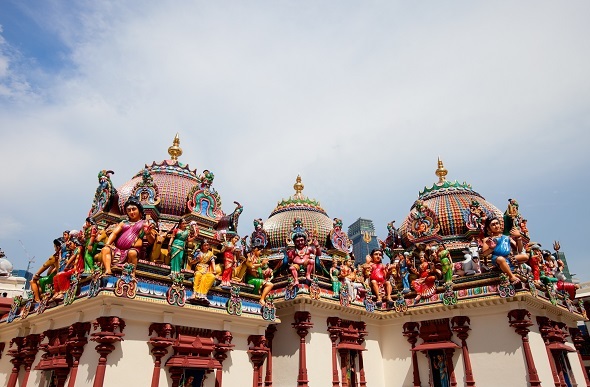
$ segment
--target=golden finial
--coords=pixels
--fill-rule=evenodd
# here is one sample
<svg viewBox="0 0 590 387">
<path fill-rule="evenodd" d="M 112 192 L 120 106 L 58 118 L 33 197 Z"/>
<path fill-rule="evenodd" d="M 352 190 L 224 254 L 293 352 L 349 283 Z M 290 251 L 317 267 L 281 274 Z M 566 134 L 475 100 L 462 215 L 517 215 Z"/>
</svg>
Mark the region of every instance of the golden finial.
<svg viewBox="0 0 590 387">
<path fill-rule="evenodd" d="M 179 145 L 180 145 L 180 142 L 178 133 L 177 133 L 173 141 L 173 145 L 168 148 L 168 152 L 171 157 L 172 160 L 178 160 L 178 157 L 182 155 L 182 150 Z"/>
<path fill-rule="evenodd" d="M 443 163 L 440 159 L 440 156 L 438 159 L 438 167 L 435 173 L 439 178 L 439 180 L 438 184 L 441 184 L 445 182 L 446 178 L 446 176 L 448 172 L 446 168 L 445 169 Z"/>
<path fill-rule="evenodd" d="M 296 193 L 296 195 L 301 193 L 304 188 L 304 186 L 301 182 L 301 178 L 299 174 L 296 179 L 296 182 L 293 187 L 295 189 Z"/>
</svg>

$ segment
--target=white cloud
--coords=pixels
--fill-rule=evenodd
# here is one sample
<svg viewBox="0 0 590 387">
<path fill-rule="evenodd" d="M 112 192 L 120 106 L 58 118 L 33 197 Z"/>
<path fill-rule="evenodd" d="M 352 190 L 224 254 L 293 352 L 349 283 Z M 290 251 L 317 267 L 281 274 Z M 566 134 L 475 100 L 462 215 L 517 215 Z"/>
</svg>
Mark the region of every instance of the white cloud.
<svg viewBox="0 0 590 387">
<path fill-rule="evenodd" d="M 331 216 L 342 216 L 348 225 L 359 216 L 373 218 L 380 233 L 392 218 L 400 223 L 422 187 L 433 184 L 436 157 L 440 155 L 449 167 L 449 179 L 466 180 L 501 208 L 508 197 L 517 196 L 523 210 L 546 197 L 545 183 L 558 176 L 564 184 L 588 185 L 578 177 L 586 175 L 590 162 L 585 147 L 589 140 L 590 62 L 586 3 L 514 2 L 474 2 L 452 5 L 406 3 L 368 4 L 320 2 L 304 6 L 288 3 L 183 3 L 149 2 L 137 7 L 121 2 L 50 3 L 41 12 L 30 8 L 28 15 L 67 44 L 72 65 L 50 78 L 28 76 L 27 68 L 13 68 L 8 56 L 0 53 L 0 70 L 19 75 L 22 86 L 35 79 L 35 95 L 0 80 L 9 93 L 21 95 L 21 103 L 0 105 L 0 152 L 6 160 L 23 160 L 0 173 L 3 180 L 24 188 L 10 196 L 16 200 L 47 195 L 73 202 L 71 223 L 82 222 L 95 187 L 98 169 L 114 169 L 116 186 L 126 181 L 147 162 L 164 159 L 173 134 L 180 132 L 185 154 L 180 158 L 196 169 L 212 169 L 227 212 L 235 199 L 245 205 L 241 232 L 250 232 L 250 218 L 267 216 L 279 199 L 290 195 L 296 174 L 302 174 L 307 194 L 320 200 Z M 574 254 L 581 257 L 584 226 L 565 237 Z M 563 203 L 554 216 L 569 213 Z M 55 223 L 62 214 L 51 212 Z M 52 232 L 63 227 L 54 223 Z"/>
</svg>

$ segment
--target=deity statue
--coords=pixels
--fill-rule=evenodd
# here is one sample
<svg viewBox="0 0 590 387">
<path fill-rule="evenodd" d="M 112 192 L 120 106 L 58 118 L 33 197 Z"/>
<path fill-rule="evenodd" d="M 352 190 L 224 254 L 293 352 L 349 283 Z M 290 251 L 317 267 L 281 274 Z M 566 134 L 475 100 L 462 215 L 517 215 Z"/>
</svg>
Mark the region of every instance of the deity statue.
<svg viewBox="0 0 590 387">
<path fill-rule="evenodd" d="M 61 241 L 59 238 L 53 240 L 54 248 L 54 254 L 48 258 L 38 271 L 35 274 L 30 282 L 31 289 L 33 292 L 35 302 L 41 302 L 41 294 L 47 292 L 47 285 L 53 284 L 53 279 L 57 273 L 60 256 L 61 246 Z M 47 271 L 47 275 L 43 276 L 41 275 Z"/>
<path fill-rule="evenodd" d="M 332 288 L 334 297 L 338 297 L 340 293 L 341 285 L 340 278 L 339 280 L 340 271 L 338 267 L 338 263 L 337 260 L 333 259 L 329 273 L 332 284 Z"/>
<path fill-rule="evenodd" d="M 100 211 L 109 212 L 113 199 L 117 193 L 116 189 L 114 187 L 110 178 L 110 175 L 115 173 L 110 170 L 103 170 L 98 173 L 98 180 L 99 184 L 96 190 L 94 199 L 90 210 L 88 215 L 91 216 L 96 215 Z"/>
<path fill-rule="evenodd" d="M 171 272 L 170 275 L 171 277 L 181 272 L 181 268 L 185 266 L 185 259 L 184 259 L 186 251 L 187 243 L 193 241 L 199 233 L 197 227 L 196 222 L 191 222 L 189 226 L 188 222 L 184 219 L 180 219 L 177 224 L 169 233 L 171 236 L 171 240 L 169 252 Z"/>
<path fill-rule="evenodd" d="M 208 304 L 206 296 L 213 285 L 215 280 L 215 263 L 213 251 L 210 250 L 210 244 L 206 241 L 202 241 L 199 251 L 196 251 L 192 258 L 189 258 L 188 264 L 193 271 L 194 269 L 193 295 L 188 300 L 189 302 L 204 303 Z"/>
<path fill-rule="evenodd" d="M 84 273 L 88 274 L 93 272 L 95 266 L 94 262 L 94 258 L 97 253 L 98 241 L 97 242 L 98 229 L 95 221 L 91 217 L 87 217 L 84 225 L 82 230 L 84 235 L 84 243 L 85 247 L 84 252 Z"/>
<path fill-rule="evenodd" d="M 251 235 L 251 244 L 256 245 L 263 249 L 268 245 L 268 235 L 263 227 L 263 222 L 260 218 L 258 219 L 254 219 L 253 223 L 254 227 L 254 231 Z"/>
<path fill-rule="evenodd" d="M 53 300 L 61 300 L 64 294 L 69 288 L 72 275 L 83 272 L 84 267 L 83 254 L 83 243 L 75 236 L 70 236 L 67 242 L 68 246 L 68 249 L 72 251 L 68 259 L 53 279 L 53 286 L 54 292 Z"/>
<path fill-rule="evenodd" d="M 315 269 L 315 258 L 321 255 L 321 250 L 317 239 L 315 236 L 308 245 L 308 233 L 302 225 L 302 221 L 297 218 L 294 221 L 294 226 L 292 230 L 291 239 L 294 244 L 294 248 L 291 248 L 287 251 L 288 261 L 290 265 L 289 268 L 294 280 L 294 285 L 299 285 L 298 272 L 301 267 L 306 267 L 306 279 L 311 282 L 311 275 Z"/>
<path fill-rule="evenodd" d="M 440 273 L 436 268 L 435 263 L 427 260 L 425 251 L 420 251 L 419 254 L 420 263 L 417 269 L 413 267 L 411 270 L 416 274 L 418 274 L 418 278 L 412 281 L 412 286 L 417 294 L 415 301 L 419 301 L 423 297 L 431 297 L 436 291 L 436 280 Z"/>
<path fill-rule="evenodd" d="M 131 196 L 123 206 L 129 220 L 124 220 L 119 223 L 110 235 L 101 251 L 101 258 L 105 270 L 104 275 L 112 275 L 111 268 L 112 263 L 122 264 L 128 262 L 134 265 L 132 276 L 134 276 L 137 262 L 143 252 L 143 240 L 145 239 L 148 244 L 153 244 L 156 238 L 157 233 L 153 221 L 146 219 L 143 207 L 137 198 Z"/>
<path fill-rule="evenodd" d="M 453 272 L 453 262 L 449 251 L 445 249 L 438 252 L 438 256 L 440 260 L 442 269 L 442 273 L 445 283 L 452 282 Z"/>
<path fill-rule="evenodd" d="M 222 273 L 221 286 L 224 287 L 230 287 L 233 269 L 237 262 L 237 259 L 241 253 L 241 252 L 237 245 L 240 238 L 238 235 L 234 235 L 230 241 L 225 240 L 222 245 L 221 251 L 223 254 L 224 264 L 223 262 L 224 268 Z"/>
<path fill-rule="evenodd" d="M 258 245 L 254 245 L 251 252 L 249 253 L 245 263 L 247 268 L 246 275 L 246 283 L 250 285 L 254 286 L 254 291 L 260 295 L 259 303 L 262 305 L 266 304 L 266 300 L 270 292 L 274 286 L 272 282 L 273 276 L 273 271 L 268 265 L 268 259 L 261 257 L 261 250 Z"/>
<path fill-rule="evenodd" d="M 482 255 L 486 256 L 491 255 L 492 264 L 497 267 L 508 276 L 508 280 L 514 284 L 520 282 L 519 278 L 513 274 L 513 270 L 520 264 L 526 262 L 529 258 L 527 254 L 522 252 L 523 248 L 520 231 L 516 228 L 512 228 L 509 235 L 502 235 L 502 225 L 500 221 L 497 217 L 493 216 L 486 219 L 485 226 L 485 237 L 483 241 Z"/>
<path fill-rule="evenodd" d="M 370 278 L 371 288 L 378 304 L 382 302 L 382 297 L 380 289 L 383 288 L 386 300 L 390 303 L 393 302 L 391 297 L 392 285 L 388 278 L 390 274 L 390 269 L 389 265 L 385 265 L 382 263 L 383 251 L 378 249 L 371 250 L 371 269 Z"/>
</svg>

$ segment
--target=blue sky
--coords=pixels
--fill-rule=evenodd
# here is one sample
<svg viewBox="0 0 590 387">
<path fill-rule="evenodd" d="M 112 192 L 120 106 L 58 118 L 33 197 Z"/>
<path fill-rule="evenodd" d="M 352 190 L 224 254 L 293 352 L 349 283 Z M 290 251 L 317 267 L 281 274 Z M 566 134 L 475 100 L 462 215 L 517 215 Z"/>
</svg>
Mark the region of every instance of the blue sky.
<svg viewBox="0 0 590 387">
<path fill-rule="evenodd" d="M 250 234 L 252 218 L 267 218 L 278 201 L 292 194 L 295 176 L 302 174 L 305 194 L 320 201 L 330 216 L 343 218 L 345 228 L 359 217 L 373 219 L 379 236 L 385 238 L 387 221 L 402 222 L 421 189 L 434 183 L 437 156 L 444 160 L 450 180 L 468 181 L 485 198 L 503 210 L 509 198 L 517 198 L 533 239 L 548 247 L 558 239 L 574 273 L 583 281 L 590 281 L 590 261 L 586 260 L 589 210 L 585 200 L 588 188 L 590 109 L 590 31 L 588 2 L 511 1 L 405 2 L 255 2 L 79 1 L 0 1 L 0 153 L 4 166 L 0 171 L 0 246 L 18 269 L 26 267 L 27 259 L 19 240 L 39 265 L 52 252 L 51 241 L 65 229 L 80 229 L 91 203 L 99 170 L 112 168 L 114 185 L 120 186 L 149 162 L 163 160 L 174 134 L 179 131 L 184 154 L 180 159 L 199 171 L 211 169 L 227 213 L 235 199 L 245 206 L 239 232 Z"/>
</svg>

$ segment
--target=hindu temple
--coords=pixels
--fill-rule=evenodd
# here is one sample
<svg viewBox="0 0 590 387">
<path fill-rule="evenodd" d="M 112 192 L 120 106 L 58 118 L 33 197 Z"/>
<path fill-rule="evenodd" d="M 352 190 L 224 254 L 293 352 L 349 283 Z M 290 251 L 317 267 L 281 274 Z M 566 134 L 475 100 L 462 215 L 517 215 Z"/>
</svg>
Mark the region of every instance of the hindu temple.
<svg viewBox="0 0 590 387">
<path fill-rule="evenodd" d="M 577 285 L 572 282 L 558 242 L 550 252 L 532 240 L 516 199 L 494 205 L 467 183 L 447 180 L 448 172 L 440 158 L 435 173 L 439 181 L 421 191 L 407 214 L 400 214 L 399 229 L 394 222 L 382 226 L 384 235 L 367 257 L 355 257 L 342 220 L 327 213 L 317 199 L 306 196 L 303 177 L 296 176 L 291 197 L 280 199 L 267 218 L 240 219 L 245 203 L 238 198 L 222 198 L 223 187 L 215 187 L 213 171 L 192 169 L 184 161 L 179 135 L 175 135 L 166 160 L 138 164 L 138 173 L 116 186 L 112 169 L 99 170 L 97 187 L 87 187 L 89 210 L 80 216 L 80 230 L 56 234 L 48 259 L 36 272 L 28 295 L 15 297 L 10 310 L 0 318 L 0 385 L 15 386 L 253 386 L 371 387 L 392 386 L 590 386 L 580 352 L 581 334 L 576 322 L 588 319 L 583 304 L 575 301 Z"/>
</svg>

